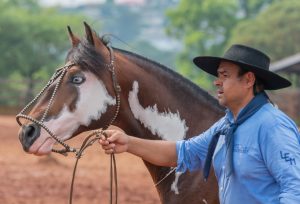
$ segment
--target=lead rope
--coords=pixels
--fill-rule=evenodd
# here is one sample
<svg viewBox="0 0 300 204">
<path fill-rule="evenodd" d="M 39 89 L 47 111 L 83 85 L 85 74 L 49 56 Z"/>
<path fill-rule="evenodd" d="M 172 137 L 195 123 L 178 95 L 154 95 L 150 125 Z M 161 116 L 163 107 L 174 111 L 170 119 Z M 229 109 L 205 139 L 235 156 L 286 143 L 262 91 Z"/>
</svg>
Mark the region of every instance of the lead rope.
<svg viewBox="0 0 300 204">
<path fill-rule="evenodd" d="M 104 135 L 107 139 L 107 136 L 104 131 L 105 130 L 95 130 L 95 131 L 86 137 L 81 146 L 79 150 L 76 154 L 76 159 L 75 164 L 73 169 L 71 185 L 70 189 L 69 200 L 69 204 L 72 204 L 73 192 L 75 179 L 77 168 L 78 162 L 82 155 L 85 149 L 90 146 L 94 144 L 93 143 L 101 138 L 101 135 Z M 110 157 L 110 199 L 109 203 L 112 204 L 113 202 L 113 192 L 115 189 L 115 204 L 117 204 L 118 198 L 118 194 L 117 175 L 117 171 L 115 155 L 113 152 Z M 95 136 L 94 138 L 92 137 Z"/>
<path fill-rule="evenodd" d="M 160 186 L 160 182 L 161 183 L 169 176 L 175 171 L 176 171 L 176 167 L 172 168 L 171 169 L 162 179 L 161 179 L 156 183 L 154 185 L 156 188 L 159 184 Z"/>
</svg>

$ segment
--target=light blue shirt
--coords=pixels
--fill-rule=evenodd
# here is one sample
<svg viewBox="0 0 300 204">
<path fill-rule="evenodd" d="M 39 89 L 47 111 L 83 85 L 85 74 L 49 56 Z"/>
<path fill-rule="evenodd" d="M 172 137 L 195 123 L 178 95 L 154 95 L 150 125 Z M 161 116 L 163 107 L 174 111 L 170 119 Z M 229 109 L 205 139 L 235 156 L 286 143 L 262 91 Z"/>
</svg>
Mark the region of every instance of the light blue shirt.
<svg viewBox="0 0 300 204">
<path fill-rule="evenodd" d="M 213 164 L 219 187 L 219 195 L 220 203 L 227 204 L 300 204 L 300 135 L 296 124 L 285 114 L 268 103 L 238 127 L 234 134 L 234 146 L 233 159 L 234 173 L 228 178 L 226 178 L 225 170 L 226 154 L 225 136 L 221 135 L 216 147 L 213 158 Z M 227 111 L 225 117 L 222 118 L 209 129 L 201 134 L 188 140 L 178 141 L 176 147 L 178 157 L 177 168 L 178 172 L 192 171 L 203 168 L 209 144 L 214 133 L 234 121 L 232 113 Z"/>
</svg>

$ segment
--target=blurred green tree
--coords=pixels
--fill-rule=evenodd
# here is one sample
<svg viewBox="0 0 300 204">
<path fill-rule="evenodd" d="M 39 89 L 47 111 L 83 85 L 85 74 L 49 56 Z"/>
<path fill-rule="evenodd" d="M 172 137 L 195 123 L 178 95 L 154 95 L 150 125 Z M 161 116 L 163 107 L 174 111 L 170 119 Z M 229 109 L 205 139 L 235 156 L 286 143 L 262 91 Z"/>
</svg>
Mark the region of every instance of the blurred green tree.
<svg viewBox="0 0 300 204">
<path fill-rule="evenodd" d="M 228 45 L 235 43 L 241 43 L 251 45 L 266 52 L 270 56 L 273 61 L 278 60 L 283 58 L 294 54 L 300 51 L 300 23 L 300 0 L 288 0 L 286 1 L 280 1 L 273 4 L 258 15 L 255 18 L 246 20 L 239 23 L 233 30 L 232 35 L 228 41 Z"/>
<path fill-rule="evenodd" d="M 63 64 L 63 59 L 68 48 L 70 47 L 66 27 L 69 24 L 77 24 L 83 22 L 83 17 L 75 15 L 68 15 L 60 14 L 56 9 L 50 8 L 44 8 L 40 7 L 36 0 L 23 1 L 21 0 L 0 0 L 0 37 L 1 41 L 0 46 L 1 59 L 0 64 L 0 75 L 2 79 L 14 78 L 23 79 L 25 83 L 19 84 L 13 84 L 18 91 L 25 91 L 24 103 L 28 102 L 33 97 L 35 88 L 41 86 L 35 83 L 36 80 L 45 80 L 50 74 L 59 64 Z M 1 91 L 1 99 L 7 93 Z M 5 105 L 5 101 L 1 100 L 1 103 Z"/>
<path fill-rule="evenodd" d="M 177 59 L 177 64 L 179 72 L 204 88 L 208 89 L 212 89 L 211 82 L 212 78 L 201 71 L 197 70 L 193 67 L 192 59 L 196 56 L 201 55 L 215 55 L 219 56 L 223 54 L 225 48 L 228 43 L 228 40 L 231 36 L 231 32 L 239 21 L 246 19 L 253 18 L 270 4 L 279 0 L 255 0 L 251 1 L 243 0 L 216 0 L 212 1 L 206 0 L 181 0 L 179 4 L 176 8 L 167 11 L 167 16 L 169 20 L 169 24 L 167 28 L 167 34 L 183 41 L 184 45 L 183 51 L 179 55 Z"/>
</svg>

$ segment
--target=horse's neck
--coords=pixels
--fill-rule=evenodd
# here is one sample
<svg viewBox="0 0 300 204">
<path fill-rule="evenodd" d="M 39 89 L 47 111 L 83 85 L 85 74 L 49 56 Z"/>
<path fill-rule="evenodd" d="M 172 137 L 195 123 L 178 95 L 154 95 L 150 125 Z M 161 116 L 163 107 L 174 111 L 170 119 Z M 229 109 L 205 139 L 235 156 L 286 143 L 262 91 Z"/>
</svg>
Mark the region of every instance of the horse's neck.
<svg viewBox="0 0 300 204">
<path fill-rule="evenodd" d="M 177 140 L 191 137 L 205 130 L 223 114 L 223 110 L 219 106 L 216 100 L 206 92 L 174 72 L 165 68 L 160 67 L 156 64 L 145 62 L 134 56 L 126 56 L 131 60 L 135 59 L 135 63 L 128 65 L 129 70 L 119 70 L 122 82 L 123 98 L 125 106 L 123 106 L 124 117 L 128 117 L 129 124 L 127 124 L 127 128 L 131 129 L 133 125 L 137 136 L 155 139 Z M 156 120 L 155 122 L 170 128 L 175 128 L 176 124 L 182 129 L 176 129 L 183 132 L 181 125 L 186 127 L 186 131 L 179 136 L 165 135 L 167 136 L 162 138 L 162 134 L 168 134 L 165 130 L 161 135 L 151 134 L 160 127 L 152 127 L 151 120 Z M 138 123 L 137 126 L 132 124 Z M 140 135 L 141 131 L 144 135 Z"/>
<path fill-rule="evenodd" d="M 218 106 L 215 100 L 206 93 L 196 87 L 189 82 L 166 70 L 154 69 L 152 64 L 138 62 L 127 65 L 131 70 L 118 70 L 119 77 L 122 87 L 122 105 L 120 115 L 118 118 L 117 125 L 124 129 L 128 133 L 141 138 L 152 139 L 178 140 L 191 137 L 200 133 L 209 127 L 215 121 L 222 116 L 223 112 Z M 176 179 L 175 175 L 173 174 L 159 184 L 157 188 L 163 203 L 182 203 L 171 189 L 171 185 Z M 185 184 L 180 184 L 180 188 L 187 188 L 181 191 L 181 195 L 188 196 L 199 196 L 199 184 L 202 185 L 200 179 L 198 171 L 195 178 L 184 175 L 185 180 Z M 149 163 L 145 162 L 148 169 L 155 183 L 163 179 L 170 170 L 169 168 L 155 166 Z M 199 199 L 195 199 L 195 202 L 189 203 L 199 203 Z M 177 126 L 183 126 L 178 131 Z M 195 189 L 188 189 L 194 185 Z M 181 135 L 175 135 L 180 131 Z M 179 186 L 175 183 L 175 189 Z"/>
</svg>

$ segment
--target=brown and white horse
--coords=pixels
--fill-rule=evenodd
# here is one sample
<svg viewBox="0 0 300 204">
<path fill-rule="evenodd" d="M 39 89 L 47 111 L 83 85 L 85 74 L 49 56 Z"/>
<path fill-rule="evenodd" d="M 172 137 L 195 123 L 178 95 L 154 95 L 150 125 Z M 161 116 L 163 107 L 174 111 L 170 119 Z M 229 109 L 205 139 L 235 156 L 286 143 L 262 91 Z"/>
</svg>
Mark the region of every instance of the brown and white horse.
<svg viewBox="0 0 300 204">
<path fill-rule="evenodd" d="M 214 98 L 200 88 L 171 70 L 157 63 L 130 52 L 118 49 L 109 50 L 103 40 L 96 35 L 86 23 L 85 25 L 86 37 L 82 39 L 77 38 L 69 28 L 69 36 L 73 45 L 66 58 L 66 64 L 63 75 L 55 75 L 29 114 L 30 117 L 42 122 L 59 140 L 64 141 L 69 139 L 84 131 L 102 128 L 110 122 L 116 111 L 116 93 L 114 89 L 114 82 L 111 76 L 111 67 L 114 66 L 117 81 L 121 88 L 120 97 L 120 109 L 113 124 L 125 130 L 128 134 L 143 138 L 158 140 L 175 140 L 187 139 L 202 132 L 223 115 L 223 110 Z M 181 175 L 173 173 L 169 176 L 165 177 L 171 168 L 158 166 L 145 162 L 154 182 L 162 181 L 156 186 L 162 203 L 175 204 L 218 203 L 218 191 L 216 179 L 211 171 L 209 180 L 205 183 L 200 172 L 188 172 Z M 56 141 L 46 130 L 28 119 L 22 126 L 19 137 L 25 151 L 38 155 L 49 154 Z"/>
</svg>

